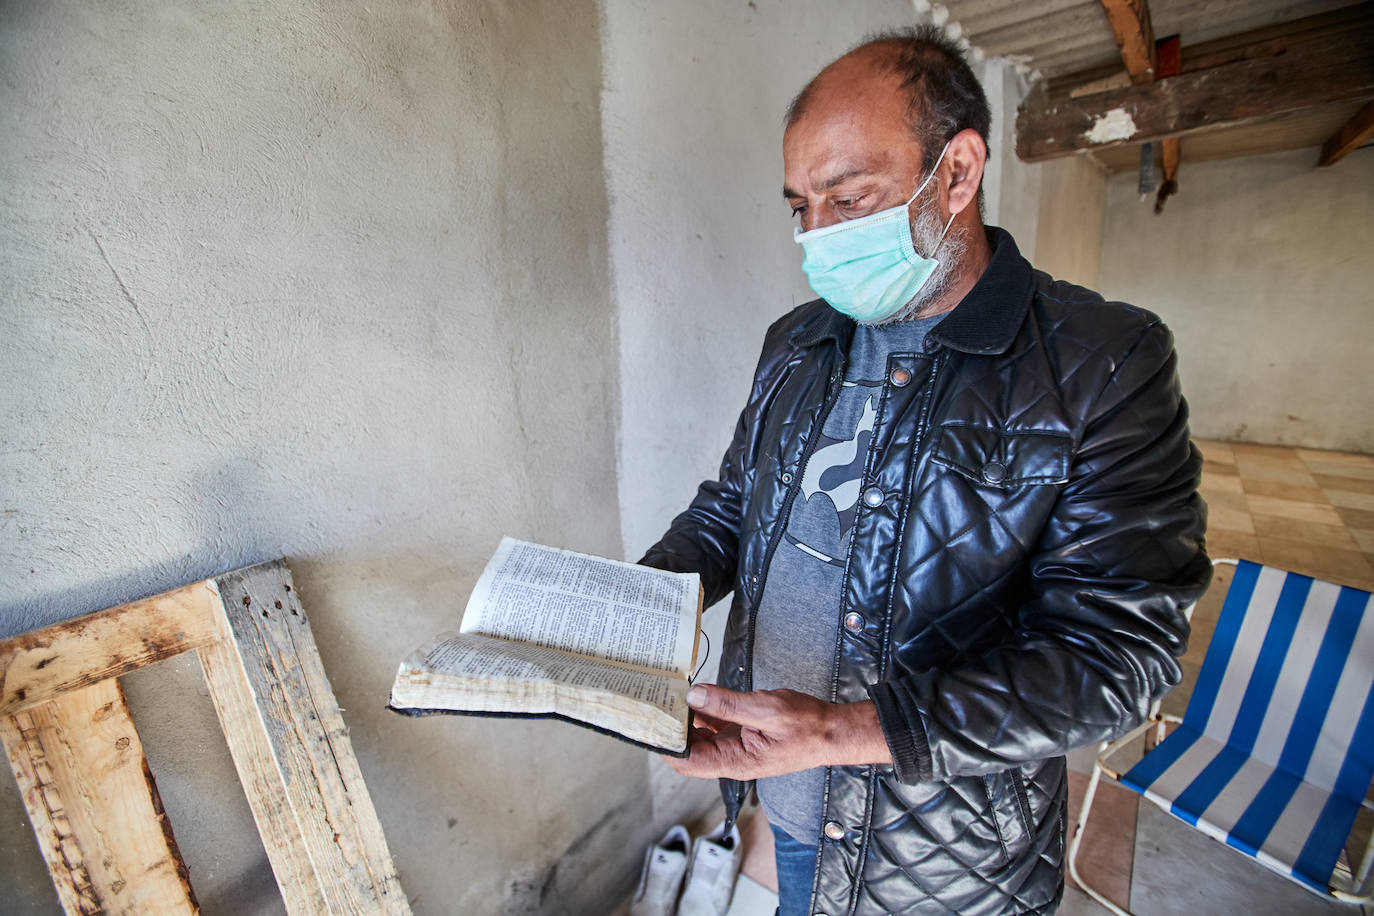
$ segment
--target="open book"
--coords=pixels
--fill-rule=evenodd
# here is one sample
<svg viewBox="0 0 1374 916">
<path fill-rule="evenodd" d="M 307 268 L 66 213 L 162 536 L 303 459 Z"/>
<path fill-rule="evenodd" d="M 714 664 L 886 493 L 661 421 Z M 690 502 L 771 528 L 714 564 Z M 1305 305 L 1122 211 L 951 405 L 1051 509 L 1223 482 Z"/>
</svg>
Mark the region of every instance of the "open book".
<svg viewBox="0 0 1374 916">
<path fill-rule="evenodd" d="M 703 596 L 697 574 L 673 573 L 506 538 L 488 563 L 470 597 L 458 632 L 442 633 L 403 660 L 391 691 L 390 708 L 409 715 L 454 714 L 540 716 L 564 719 L 666 754 L 685 756 L 689 722 L 686 694 L 696 661 Z"/>
</svg>

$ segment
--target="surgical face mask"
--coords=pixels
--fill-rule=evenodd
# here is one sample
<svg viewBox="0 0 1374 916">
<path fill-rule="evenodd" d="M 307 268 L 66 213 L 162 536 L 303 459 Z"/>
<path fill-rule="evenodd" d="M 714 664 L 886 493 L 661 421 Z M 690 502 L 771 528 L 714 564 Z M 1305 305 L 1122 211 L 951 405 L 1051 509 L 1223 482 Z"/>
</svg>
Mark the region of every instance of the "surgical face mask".
<svg viewBox="0 0 1374 916">
<path fill-rule="evenodd" d="M 804 232 L 798 226 L 793 237 L 804 249 L 803 269 L 814 291 L 838 311 L 861 323 L 880 323 L 893 316 L 916 297 L 940 264 L 937 259 L 920 255 L 913 245 L 909 208 L 933 178 L 947 149 L 947 143 L 930 173 L 905 204 L 859 218 Z M 952 213 L 931 250 L 932 256 L 943 240 L 954 218 Z"/>
</svg>

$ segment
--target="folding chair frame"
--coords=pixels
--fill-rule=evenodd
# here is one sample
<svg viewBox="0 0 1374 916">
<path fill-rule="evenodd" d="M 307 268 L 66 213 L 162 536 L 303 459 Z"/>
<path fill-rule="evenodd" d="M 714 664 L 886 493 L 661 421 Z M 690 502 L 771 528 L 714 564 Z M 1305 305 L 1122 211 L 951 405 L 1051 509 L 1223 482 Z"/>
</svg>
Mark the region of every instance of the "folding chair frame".
<svg viewBox="0 0 1374 916">
<path fill-rule="evenodd" d="M 1103 774 L 1119 783 L 1125 772 L 1113 768 L 1109 762 L 1112 757 L 1150 731 L 1154 732 L 1151 747 L 1156 746 L 1165 738 L 1167 726 L 1181 724 L 1182 718 L 1161 712 L 1162 700 L 1157 700 L 1152 705 L 1146 721 L 1118 739 L 1100 744 L 1070 844 L 1068 858 L 1068 871 L 1080 889 L 1117 916 L 1133 916 L 1084 881 L 1077 868 L 1077 857 L 1098 786 Z M 1343 861 L 1337 865 L 1336 876 L 1349 889 L 1329 886 L 1327 896 L 1341 902 L 1364 904 L 1374 900 L 1374 876 L 1370 873 L 1374 865 L 1374 834 L 1370 834 L 1358 868 L 1352 873 Z M 1238 560 L 1230 558 L 1213 559 L 1213 566 L 1225 564 L 1235 566 Z M 1365 809 L 1374 811 L 1374 805 L 1367 797 L 1362 804 Z M 1191 605 L 1184 613 L 1190 621 L 1194 609 Z"/>
</svg>

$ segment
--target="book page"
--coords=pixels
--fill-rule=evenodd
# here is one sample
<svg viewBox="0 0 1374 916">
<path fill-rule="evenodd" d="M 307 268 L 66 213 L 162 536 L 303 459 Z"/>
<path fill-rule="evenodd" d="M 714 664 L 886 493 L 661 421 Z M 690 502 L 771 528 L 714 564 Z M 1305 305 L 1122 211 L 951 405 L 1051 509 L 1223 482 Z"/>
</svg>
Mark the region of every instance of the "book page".
<svg viewBox="0 0 1374 916">
<path fill-rule="evenodd" d="M 414 653 L 403 662 L 392 690 L 391 704 L 401 708 L 440 708 L 452 710 L 530 713 L 551 712 L 572 717 L 648 744 L 674 749 L 684 746 L 687 725 L 686 682 L 676 676 L 617 667 L 556 650 L 472 634 L 447 633 Z"/>
<path fill-rule="evenodd" d="M 475 586 L 464 614 L 461 631 L 515 640 L 537 646 L 550 647 L 689 677 L 694 659 L 699 613 L 699 578 L 694 574 L 673 573 L 505 538 Z"/>
</svg>

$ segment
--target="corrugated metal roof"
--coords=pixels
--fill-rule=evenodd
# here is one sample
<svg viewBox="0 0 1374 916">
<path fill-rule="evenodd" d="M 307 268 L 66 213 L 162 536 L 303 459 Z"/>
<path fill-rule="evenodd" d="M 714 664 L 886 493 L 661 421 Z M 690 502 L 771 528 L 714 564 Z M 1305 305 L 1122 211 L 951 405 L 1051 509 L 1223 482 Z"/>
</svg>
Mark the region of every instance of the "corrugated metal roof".
<svg viewBox="0 0 1374 916">
<path fill-rule="evenodd" d="M 1022 59 L 1048 79 L 1120 62 L 1119 52 L 1099 0 L 945 0 L 950 22 L 957 22 L 970 42 L 987 54 Z M 1149 5 L 1154 34 L 1160 38 L 1178 33 L 1185 46 L 1355 5 L 1348 0 L 1150 0 Z"/>
</svg>

